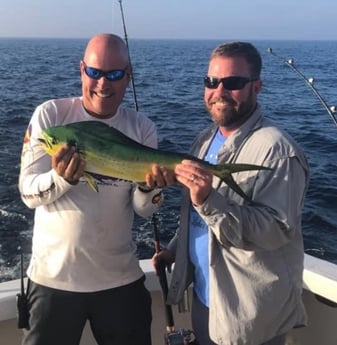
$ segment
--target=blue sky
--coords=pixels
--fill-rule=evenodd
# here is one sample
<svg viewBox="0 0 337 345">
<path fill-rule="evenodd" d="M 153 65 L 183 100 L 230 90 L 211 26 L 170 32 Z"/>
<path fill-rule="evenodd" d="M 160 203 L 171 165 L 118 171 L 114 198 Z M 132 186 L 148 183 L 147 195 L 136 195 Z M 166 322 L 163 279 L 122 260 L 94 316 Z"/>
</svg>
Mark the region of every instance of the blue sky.
<svg viewBox="0 0 337 345">
<path fill-rule="evenodd" d="M 322 40 L 337 40 L 337 0 L 332 0 L 122 0 L 128 38 L 170 38 L 211 39 L 289 39 Z M 113 32 L 124 36 L 121 19 L 120 4 L 117 0 L 0 0 L 0 37 L 45 37 L 88 38 L 99 32 Z"/>
</svg>

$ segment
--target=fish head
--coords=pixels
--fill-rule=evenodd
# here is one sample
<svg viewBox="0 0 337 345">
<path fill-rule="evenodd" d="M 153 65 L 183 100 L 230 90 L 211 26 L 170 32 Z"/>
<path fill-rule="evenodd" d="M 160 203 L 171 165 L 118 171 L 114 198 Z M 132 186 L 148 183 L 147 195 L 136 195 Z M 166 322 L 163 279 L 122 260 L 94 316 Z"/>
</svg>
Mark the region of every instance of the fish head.
<svg viewBox="0 0 337 345">
<path fill-rule="evenodd" d="M 41 132 L 41 136 L 38 140 L 44 149 L 49 155 L 53 155 L 57 151 L 63 146 L 76 146 L 76 141 L 73 136 L 73 133 L 68 130 L 65 126 L 55 126 L 57 127 L 52 127 L 45 129 Z"/>
</svg>

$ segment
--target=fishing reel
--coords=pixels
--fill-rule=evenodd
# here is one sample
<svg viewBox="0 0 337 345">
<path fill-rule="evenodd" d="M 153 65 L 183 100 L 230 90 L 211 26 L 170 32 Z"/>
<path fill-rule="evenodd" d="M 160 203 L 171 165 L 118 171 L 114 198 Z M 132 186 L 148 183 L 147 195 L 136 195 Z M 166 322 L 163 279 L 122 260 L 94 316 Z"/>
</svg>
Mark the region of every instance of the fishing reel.
<svg viewBox="0 0 337 345">
<path fill-rule="evenodd" d="M 165 334 L 165 344 L 168 345 L 189 345 L 193 344 L 197 345 L 197 344 L 192 338 L 193 332 L 189 330 L 181 329 L 178 331 L 176 331 Z"/>
</svg>

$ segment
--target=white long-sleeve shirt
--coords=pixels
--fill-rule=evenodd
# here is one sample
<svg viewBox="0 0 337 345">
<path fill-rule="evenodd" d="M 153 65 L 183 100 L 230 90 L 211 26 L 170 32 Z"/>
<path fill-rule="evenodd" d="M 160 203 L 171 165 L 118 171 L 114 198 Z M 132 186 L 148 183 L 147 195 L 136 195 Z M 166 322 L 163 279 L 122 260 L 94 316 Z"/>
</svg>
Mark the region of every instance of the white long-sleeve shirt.
<svg viewBox="0 0 337 345">
<path fill-rule="evenodd" d="M 45 153 L 38 140 L 41 130 L 48 127 L 80 121 L 97 120 L 88 114 L 83 107 L 81 97 L 48 101 L 36 108 L 26 132 L 22 154 L 19 186 L 23 202 L 30 208 L 35 208 L 32 255 L 27 274 L 31 280 L 39 284 L 63 290 L 83 292 L 99 291 L 128 284 L 140 278 L 143 274 L 135 254 L 135 245 L 132 240 L 131 230 L 135 211 L 142 216 L 147 216 L 157 209 L 158 205 L 152 203 L 153 193 L 146 194 L 140 191 L 137 186 L 127 181 L 115 180 L 108 184 L 99 184 L 99 193 L 93 191 L 84 179 L 74 186 L 69 184 L 52 169 L 50 156 Z M 119 130 L 136 141 L 151 147 L 157 147 L 157 136 L 154 123 L 145 116 L 130 109 L 120 107 L 113 117 L 101 121 Z"/>
</svg>

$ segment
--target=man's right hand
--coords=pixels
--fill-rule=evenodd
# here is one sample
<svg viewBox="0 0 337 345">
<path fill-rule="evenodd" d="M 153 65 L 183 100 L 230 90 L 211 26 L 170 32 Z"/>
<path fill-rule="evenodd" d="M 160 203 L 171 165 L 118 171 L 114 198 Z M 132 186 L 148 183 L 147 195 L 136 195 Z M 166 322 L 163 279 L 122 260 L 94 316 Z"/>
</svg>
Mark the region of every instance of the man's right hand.
<svg viewBox="0 0 337 345">
<path fill-rule="evenodd" d="M 152 263 L 155 269 L 157 275 L 159 275 L 160 269 L 160 268 L 163 264 L 167 269 L 170 274 L 171 270 L 171 267 L 173 263 L 175 260 L 175 258 L 172 252 L 169 250 L 165 248 L 164 248 L 158 253 L 154 254 L 154 256 L 152 258 Z"/>
<path fill-rule="evenodd" d="M 147 174 L 145 179 L 148 187 L 153 188 L 159 187 L 160 188 L 173 185 L 176 183 L 175 175 L 174 171 L 171 170 L 164 167 L 160 167 L 159 165 L 155 164 L 152 167 L 152 174 Z"/>
<path fill-rule="evenodd" d="M 51 157 L 52 163 L 52 168 L 56 171 L 58 175 L 64 178 L 68 183 L 72 184 L 76 184 L 80 178 L 83 174 L 85 167 L 85 161 L 81 159 L 79 154 L 74 147 L 64 145 Z"/>
</svg>

